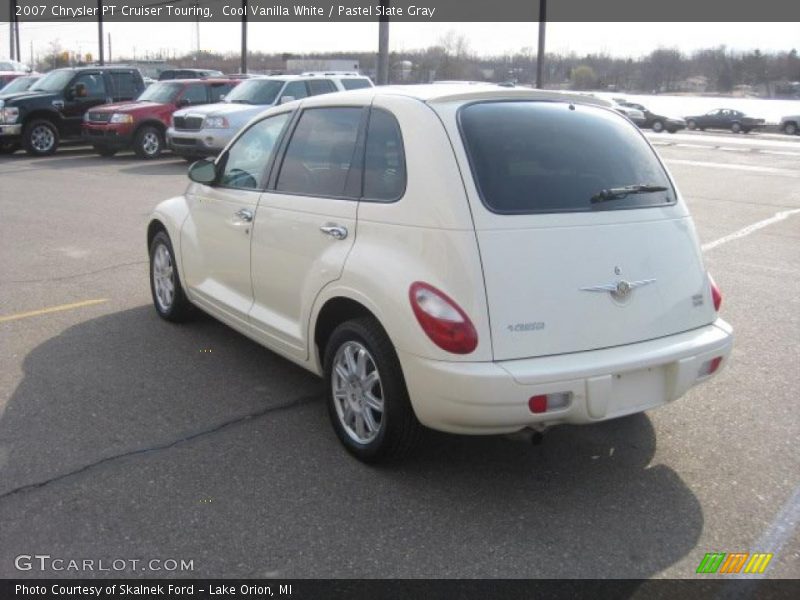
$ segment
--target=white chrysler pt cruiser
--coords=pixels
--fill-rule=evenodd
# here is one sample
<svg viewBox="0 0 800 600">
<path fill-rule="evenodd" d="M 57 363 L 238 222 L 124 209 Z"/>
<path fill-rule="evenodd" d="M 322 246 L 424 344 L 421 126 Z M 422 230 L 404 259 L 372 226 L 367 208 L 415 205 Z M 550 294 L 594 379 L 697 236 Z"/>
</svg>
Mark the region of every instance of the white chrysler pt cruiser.
<svg viewBox="0 0 800 600">
<path fill-rule="evenodd" d="M 288 359 L 325 378 L 332 427 L 348 450 L 364 461 L 398 458 L 413 446 L 425 427 L 463 434 L 498 434 L 562 423 L 589 424 L 665 405 L 721 370 L 732 348 L 732 328 L 718 316 L 722 296 L 704 267 L 692 220 L 674 182 L 652 148 L 632 122 L 591 97 L 489 86 L 433 85 L 375 88 L 314 97 L 271 108 L 250 122 L 216 159 L 194 163 L 185 195 L 163 201 L 154 211 L 147 232 L 153 301 L 158 314 L 169 321 L 182 321 L 196 306 Z"/>
</svg>

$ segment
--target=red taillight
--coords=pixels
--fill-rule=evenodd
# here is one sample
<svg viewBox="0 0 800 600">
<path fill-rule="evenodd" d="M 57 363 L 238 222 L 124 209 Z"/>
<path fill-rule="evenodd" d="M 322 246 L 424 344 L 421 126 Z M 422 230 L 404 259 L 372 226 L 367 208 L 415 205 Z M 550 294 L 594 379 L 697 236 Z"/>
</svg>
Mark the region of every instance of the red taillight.
<svg viewBox="0 0 800 600">
<path fill-rule="evenodd" d="M 471 321 L 464 311 L 451 299 L 447 295 L 426 283 L 416 282 L 411 285 L 409 292 L 410 302 L 415 315 L 422 328 L 429 338 L 439 347 L 449 352 L 457 354 L 469 354 L 477 347 L 478 341 L 477 333 Z"/>
<path fill-rule="evenodd" d="M 716 311 L 719 312 L 721 306 L 722 300 L 722 295 L 718 287 L 710 274 L 708 274 L 708 277 L 711 289 L 712 298 L 714 306 Z"/>
</svg>

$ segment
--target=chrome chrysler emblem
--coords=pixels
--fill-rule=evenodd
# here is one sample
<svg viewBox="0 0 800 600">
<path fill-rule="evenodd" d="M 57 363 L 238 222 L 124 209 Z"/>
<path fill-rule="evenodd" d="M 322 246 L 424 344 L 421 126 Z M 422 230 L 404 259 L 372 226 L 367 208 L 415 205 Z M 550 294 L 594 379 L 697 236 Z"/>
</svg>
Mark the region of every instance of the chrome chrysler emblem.
<svg viewBox="0 0 800 600">
<path fill-rule="evenodd" d="M 620 280 L 614 283 L 578 288 L 582 291 L 595 292 L 609 292 L 615 299 L 620 300 L 626 299 L 635 288 L 641 287 L 655 282 L 657 279 L 648 279 L 629 282 L 625 280 Z"/>
</svg>

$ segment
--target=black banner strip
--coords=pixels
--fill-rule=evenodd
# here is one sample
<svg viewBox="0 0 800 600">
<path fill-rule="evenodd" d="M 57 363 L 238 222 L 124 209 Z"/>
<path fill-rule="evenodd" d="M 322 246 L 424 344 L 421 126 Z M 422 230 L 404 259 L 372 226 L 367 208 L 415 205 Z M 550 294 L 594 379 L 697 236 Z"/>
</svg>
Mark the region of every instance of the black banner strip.
<svg viewBox="0 0 800 600">
<path fill-rule="evenodd" d="M 242 20 L 244 13 L 248 21 L 281 22 L 373 22 L 384 16 L 395 22 L 535 22 L 539 20 L 540 0 L 371 0 L 93 0 L 16 0 L 15 16 L 22 22 L 41 21 L 97 21 L 99 16 L 107 22 L 161 22 L 165 21 L 236 22 Z M 547 20 L 551 22 L 773 22 L 800 21 L 800 3 L 784 0 L 672 0 L 668 2 L 649 0 L 547 0 Z M 7 0 L 0 0 L 0 21 L 10 21 L 13 3 Z"/>
</svg>

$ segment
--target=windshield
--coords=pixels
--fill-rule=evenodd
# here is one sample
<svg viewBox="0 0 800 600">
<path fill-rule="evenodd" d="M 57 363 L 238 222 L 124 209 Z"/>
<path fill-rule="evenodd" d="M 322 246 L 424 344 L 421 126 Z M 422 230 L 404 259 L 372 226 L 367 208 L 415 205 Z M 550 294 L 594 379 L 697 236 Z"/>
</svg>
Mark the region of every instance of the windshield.
<svg viewBox="0 0 800 600">
<path fill-rule="evenodd" d="M 74 75 L 73 71 L 68 69 L 52 71 L 44 76 L 29 89 L 32 91 L 36 91 L 55 92 L 60 91 L 67 85 Z"/>
<path fill-rule="evenodd" d="M 23 91 L 27 90 L 37 78 L 27 77 L 20 77 L 13 80 L 2 88 L 1 92 L 4 94 Z"/>
<path fill-rule="evenodd" d="M 175 98 L 183 86 L 177 83 L 154 83 L 147 88 L 137 99 L 137 101 L 146 101 L 158 103 L 168 103 L 173 102 Z"/>
<path fill-rule="evenodd" d="M 477 187 L 487 208 L 497 213 L 518 214 L 611 210 L 663 205 L 674 202 L 672 187 L 657 157 L 635 126 L 615 113 L 598 107 L 560 102 L 502 101 L 470 104 L 460 110 L 460 126 Z M 601 203 L 591 200 L 604 192 L 611 198 Z M 617 189 L 638 186 L 622 192 Z"/>
<path fill-rule="evenodd" d="M 261 80 L 254 79 L 244 81 L 235 87 L 225 99 L 224 101 L 230 103 L 239 103 L 259 105 L 267 105 L 274 104 L 278 93 L 282 88 L 285 82 L 281 80 Z"/>
</svg>

